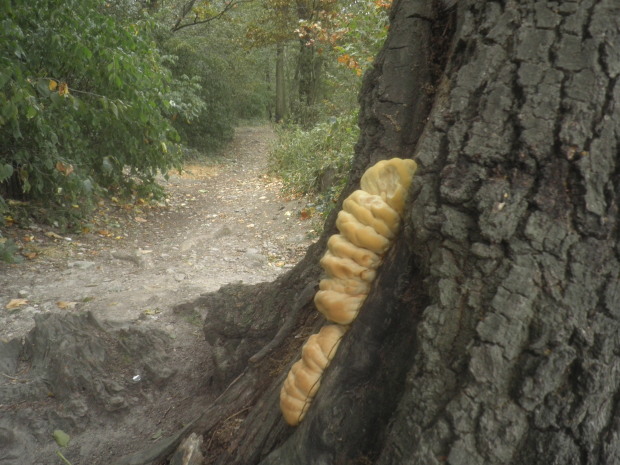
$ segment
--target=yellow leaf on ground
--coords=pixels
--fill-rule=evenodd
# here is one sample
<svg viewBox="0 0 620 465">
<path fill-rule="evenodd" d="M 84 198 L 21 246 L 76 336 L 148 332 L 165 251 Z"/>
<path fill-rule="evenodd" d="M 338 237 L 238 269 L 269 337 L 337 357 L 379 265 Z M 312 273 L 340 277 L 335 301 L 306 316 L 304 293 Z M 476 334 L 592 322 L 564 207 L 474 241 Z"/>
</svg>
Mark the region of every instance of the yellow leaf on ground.
<svg viewBox="0 0 620 465">
<path fill-rule="evenodd" d="M 63 240 L 63 237 L 51 231 L 44 234 L 50 238 Z"/>
<path fill-rule="evenodd" d="M 59 301 L 55 304 L 61 309 L 74 309 L 77 304 L 77 302 L 61 301 Z"/>
<path fill-rule="evenodd" d="M 11 299 L 7 305 L 4 307 L 9 310 L 18 308 L 24 306 L 28 304 L 28 299 L 19 298 L 17 299 Z"/>
</svg>

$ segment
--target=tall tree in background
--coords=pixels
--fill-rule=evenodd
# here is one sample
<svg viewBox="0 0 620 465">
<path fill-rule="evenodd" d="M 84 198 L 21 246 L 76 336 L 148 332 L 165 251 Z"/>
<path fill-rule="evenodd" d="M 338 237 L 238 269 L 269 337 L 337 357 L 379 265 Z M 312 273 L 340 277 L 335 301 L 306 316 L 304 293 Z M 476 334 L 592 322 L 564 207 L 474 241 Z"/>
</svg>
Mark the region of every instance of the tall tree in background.
<svg viewBox="0 0 620 465">
<path fill-rule="evenodd" d="M 294 38 L 295 20 L 288 0 L 267 0 L 266 2 L 258 6 L 258 11 L 255 17 L 250 20 L 247 27 L 247 34 L 248 46 L 255 47 L 275 46 L 275 111 L 274 118 L 277 123 L 288 115 L 288 89 L 285 72 L 286 64 L 286 44 Z"/>
<path fill-rule="evenodd" d="M 322 59 L 313 41 L 306 38 L 304 34 L 300 34 L 300 46 L 296 74 L 299 103 L 307 107 L 311 107 L 317 103 L 322 65 Z M 295 6 L 299 22 L 311 22 L 318 21 L 321 16 L 326 16 L 327 10 L 336 2 L 319 2 L 307 0 L 296 0 Z"/>
<path fill-rule="evenodd" d="M 282 121 L 286 116 L 288 111 L 286 86 L 285 73 L 285 45 L 281 42 L 276 43 L 276 61 L 275 80 L 276 96 L 274 121 L 278 122 Z"/>
<path fill-rule="evenodd" d="M 419 165 L 402 234 L 385 260 L 372 291 L 325 374 L 318 395 L 302 424 L 295 429 L 285 425 L 278 410 L 278 392 L 290 364 L 297 358 L 304 337 L 324 324 L 311 303 L 327 236 L 334 232 L 334 216 L 329 217 L 324 235 L 296 268 L 271 285 L 239 287 L 201 298 L 196 304 L 210 307 L 204 334 L 216 346 L 217 379 L 225 389 L 217 402 L 208 408 L 195 427 L 212 436 L 216 430 L 235 427 L 228 444 L 211 444 L 214 461 L 221 464 L 344 463 L 409 464 L 616 464 L 620 459 L 620 360 L 620 276 L 618 223 L 620 110 L 614 102 L 620 100 L 620 8 L 616 1 L 536 2 L 460 0 L 454 8 L 421 0 L 400 0 L 393 7 L 390 35 L 372 71 L 367 74 L 361 97 L 361 135 L 347 193 L 354 189 L 364 169 L 378 160 L 396 156 L 416 159 Z"/>
<path fill-rule="evenodd" d="M 310 2 L 305 0 L 267 0 L 262 6 L 261 11 L 248 27 L 248 38 L 253 47 L 276 45 L 276 122 L 287 115 L 286 104 L 288 100 L 294 108 L 298 119 L 305 124 L 307 110 L 318 102 L 324 60 L 320 44 L 315 40 L 313 28 L 328 27 L 339 6 L 335 0 L 327 0 Z M 284 74 L 286 45 L 292 43 L 297 40 L 298 50 L 295 55 L 296 59 L 294 77 L 291 87 L 296 97 L 294 101 L 288 98 L 287 85 Z"/>
</svg>

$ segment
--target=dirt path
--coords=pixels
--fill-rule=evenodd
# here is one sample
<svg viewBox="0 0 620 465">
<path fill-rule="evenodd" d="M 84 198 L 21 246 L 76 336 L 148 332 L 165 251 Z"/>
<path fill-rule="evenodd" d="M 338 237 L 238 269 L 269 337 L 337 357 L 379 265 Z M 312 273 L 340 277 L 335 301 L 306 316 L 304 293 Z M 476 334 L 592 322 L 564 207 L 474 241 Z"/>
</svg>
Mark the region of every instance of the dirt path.
<svg viewBox="0 0 620 465">
<path fill-rule="evenodd" d="M 34 258 L 17 265 L 0 264 L 0 353 L 5 342 L 22 339 L 33 327 L 35 317 L 48 314 L 77 315 L 90 312 L 100 321 L 126 327 L 161 330 L 173 341 L 164 355 L 169 358 L 164 365 L 174 367 L 174 375 L 143 381 L 139 389 L 131 384 L 145 375 L 137 371 L 117 371 L 110 365 L 110 379 L 103 380 L 104 392 L 77 399 L 55 396 L 59 400 L 11 402 L 9 395 L 19 383 L 35 382 L 29 376 L 30 364 L 14 366 L 0 357 L 0 399 L 0 444 L 3 429 L 12 430 L 16 454 L 30 454 L 31 458 L 49 457 L 49 463 L 58 463 L 49 429 L 59 424 L 73 433 L 73 446 L 67 452 L 73 463 L 102 464 L 147 442 L 176 430 L 194 416 L 192 401 L 197 396 L 209 397 L 207 380 L 208 363 L 202 329 L 202 315 L 184 315 L 173 312 L 174 306 L 232 282 L 253 283 L 272 280 L 300 259 L 313 239 L 312 222 L 299 219 L 303 200 L 287 200 L 280 195 L 281 184 L 266 175 L 268 145 L 275 135 L 269 126 L 239 128 L 220 165 L 191 164 L 182 175 L 173 175 L 163 183 L 169 195 L 167 204 L 153 207 L 127 207 L 115 202 L 94 223 L 90 232 L 75 236 L 61 236 L 48 228 L 35 225 L 28 229 L 9 228 L 3 233 L 17 239 L 23 247 L 23 253 Z M 104 398 L 101 418 L 85 412 L 100 401 Z M 153 348 L 154 365 L 163 366 Z M 48 418 L 33 425 L 33 418 Z"/>
<path fill-rule="evenodd" d="M 266 175 L 268 145 L 275 135 L 268 126 L 239 128 L 231 145 L 224 155 L 230 162 L 219 166 L 190 164 L 182 175 L 172 175 L 164 185 L 169 195 L 167 206 L 126 210 L 120 205 L 112 213 L 112 225 L 95 225 L 91 233 L 75 236 L 58 237 L 48 230 L 38 226 L 12 234 L 24 241 L 26 254 L 34 250 L 38 257 L 17 265 L 0 264 L 0 340 L 23 336 L 31 327 L 33 315 L 48 312 L 71 312 L 88 310 L 104 320 L 131 321 L 139 319 L 162 320 L 165 328 L 173 333 L 177 330 L 167 318 L 171 306 L 204 292 L 216 290 L 223 284 L 241 281 L 248 283 L 271 281 L 284 270 L 296 263 L 313 239 L 312 223 L 298 219 L 303 201 L 286 201 L 280 194 L 281 184 Z M 12 309 L 5 308 L 13 298 L 28 301 Z"/>
</svg>

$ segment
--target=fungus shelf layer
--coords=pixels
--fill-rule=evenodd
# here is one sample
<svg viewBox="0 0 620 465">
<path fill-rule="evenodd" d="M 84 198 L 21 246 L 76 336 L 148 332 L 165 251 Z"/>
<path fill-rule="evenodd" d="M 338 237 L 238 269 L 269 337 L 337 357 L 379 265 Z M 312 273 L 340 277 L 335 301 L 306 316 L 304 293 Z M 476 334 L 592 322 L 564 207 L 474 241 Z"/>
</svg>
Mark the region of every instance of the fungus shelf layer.
<svg viewBox="0 0 620 465">
<path fill-rule="evenodd" d="M 280 404 L 285 420 L 292 425 L 297 425 L 304 417 L 319 387 L 322 374 L 334 355 L 340 340 L 356 317 L 368 294 L 383 256 L 388 251 L 399 231 L 410 185 L 417 166 L 413 160 L 395 158 L 380 161 L 365 172 L 360 181 L 361 189 L 351 193 L 343 203 L 343 210 L 339 212 L 336 223 L 339 233 L 330 237 L 327 244 L 327 250 L 320 262 L 326 276 L 320 282 L 314 301 L 317 308 L 331 324 L 324 326 L 318 334 L 312 335 L 302 349 L 302 359 L 293 365 L 281 390 Z"/>
</svg>

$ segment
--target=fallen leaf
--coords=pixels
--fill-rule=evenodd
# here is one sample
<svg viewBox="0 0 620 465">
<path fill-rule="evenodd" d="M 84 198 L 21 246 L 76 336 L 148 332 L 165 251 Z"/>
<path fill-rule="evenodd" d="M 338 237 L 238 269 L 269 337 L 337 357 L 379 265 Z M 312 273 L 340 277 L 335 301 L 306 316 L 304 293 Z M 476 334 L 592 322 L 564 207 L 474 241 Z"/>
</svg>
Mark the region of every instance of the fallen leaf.
<svg viewBox="0 0 620 465">
<path fill-rule="evenodd" d="M 61 447 L 65 447 L 69 444 L 70 438 L 68 434 L 61 430 L 57 429 L 58 430 L 54 430 L 52 435 L 56 443 Z"/>
<path fill-rule="evenodd" d="M 50 238 L 63 240 L 64 238 L 61 236 L 51 231 L 45 233 L 45 235 Z"/>
<path fill-rule="evenodd" d="M 103 229 L 101 229 L 97 231 L 98 234 L 105 237 L 109 237 L 114 235 L 113 233 L 109 232 L 110 231 Z"/>
<path fill-rule="evenodd" d="M 143 223 L 147 222 L 148 220 L 145 219 L 141 217 L 135 217 L 134 219 L 136 222 Z"/>
<path fill-rule="evenodd" d="M 19 298 L 17 299 L 11 299 L 7 305 L 6 304 L 5 308 L 10 310 L 18 308 L 24 306 L 28 304 L 28 299 Z"/>
<path fill-rule="evenodd" d="M 63 301 L 59 301 L 55 304 L 61 309 L 74 309 L 77 304 L 77 302 Z"/>
<path fill-rule="evenodd" d="M 37 257 L 38 254 L 35 252 L 23 252 L 22 255 L 26 258 L 30 260 L 31 260 Z"/>
</svg>

